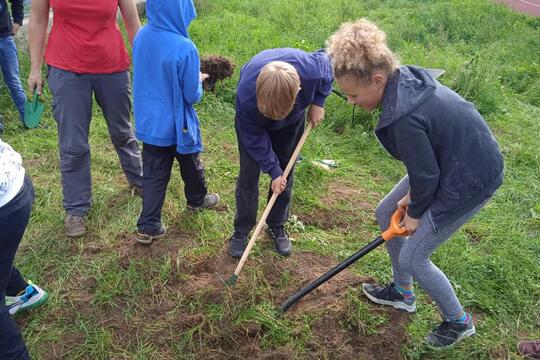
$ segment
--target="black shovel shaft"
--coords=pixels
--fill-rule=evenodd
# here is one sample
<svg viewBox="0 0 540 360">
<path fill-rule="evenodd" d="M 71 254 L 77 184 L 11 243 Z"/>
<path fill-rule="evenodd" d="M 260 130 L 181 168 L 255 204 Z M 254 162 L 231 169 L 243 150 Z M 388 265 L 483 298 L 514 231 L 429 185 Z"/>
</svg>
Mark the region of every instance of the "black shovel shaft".
<svg viewBox="0 0 540 360">
<path fill-rule="evenodd" d="M 298 291 L 286 300 L 281 306 L 281 310 L 284 314 L 290 307 L 301 299 L 306 295 L 339 273 L 382 244 L 386 241 L 380 236 L 339 264 L 313 281 L 305 287 Z"/>
</svg>

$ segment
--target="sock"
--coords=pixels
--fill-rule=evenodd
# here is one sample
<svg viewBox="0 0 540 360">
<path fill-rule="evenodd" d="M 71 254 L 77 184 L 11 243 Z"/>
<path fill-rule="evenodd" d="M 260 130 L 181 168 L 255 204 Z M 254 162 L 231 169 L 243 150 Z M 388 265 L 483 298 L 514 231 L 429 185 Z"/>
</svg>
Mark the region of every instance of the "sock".
<svg viewBox="0 0 540 360">
<path fill-rule="evenodd" d="M 412 286 L 403 287 L 399 286 L 396 285 L 395 287 L 397 291 L 401 293 L 405 299 L 414 298 L 414 291 Z"/>
<path fill-rule="evenodd" d="M 470 317 L 471 318 L 469 314 L 465 312 L 463 312 L 463 314 L 454 321 L 459 322 L 467 324 L 470 321 Z"/>
</svg>

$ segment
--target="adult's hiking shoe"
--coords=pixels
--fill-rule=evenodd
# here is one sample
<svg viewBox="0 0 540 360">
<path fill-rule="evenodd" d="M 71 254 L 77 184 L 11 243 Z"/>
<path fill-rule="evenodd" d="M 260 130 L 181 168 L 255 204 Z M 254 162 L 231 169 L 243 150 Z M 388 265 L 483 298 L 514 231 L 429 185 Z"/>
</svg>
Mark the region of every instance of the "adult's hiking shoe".
<svg viewBox="0 0 540 360">
<path fill-rule="evenodd" d="M 137 232 L 135 239 L 138 242 L 145 245 L 149 245 L 153 243 L 153 241 L 160 238 L 166 234 L 166 230 L 165 226 L 161 225 L 159 229 L 156 232 L 152 233 Z"/>
<path fill-rule="evenodd" d="M 444 321 L 426 337 L 426 341 L 432 348 L 444 348 L 452 346 L 466 337 L 471 336 L 475 334 L 475 328 L 471 317 L 468 322 L 464 323 L 459 321 Z"/>
<path fill-rule="evenodd" d="M 241 258 L 247 246 L 248 239 L 246 233 L 236 232 L 234 232 L 234 233 L 229 240 L 228 251 L 230 255 L 234 258 Z"/>
<path fill-rule="evenodd" d="M 64 222 L 65 231 L 66 235 L 70 237 L 76 237 L 84 235 L 86 232 L 86 227 L 85 222 L 83 217 L 74 215 L 67 214 L 65 218 L 65 224 Z"/>
<path fill-rule="evenodd" d="M 409 313 L 412 313 L 416 311 L 416 296 L 411 296 L 410 298 L 406 298 L 396 289 L 396 285 L 392 283 L 384 287 L 375 284 L 363 283 L 362 286 L 363 293 L 372 301 L 378 304 L 391 306 L 396 309 L 403 310 Z"/>
<path fill-rule="evenodd" d="M 35 285 L 30 282 L 26 288 L 23 294 L 18 296 L 6 296 L 6 305 L 10 314 L 13 315 L 19 311 L 22 311 L 38 307 L 46 302 L 49 296 L 48 293 L 36 285 Z"/>
<path fill-rule="evenodd" d="M 519 354 L 527 358 L 532 359 L 540 359 L 540 340 L 531 340 L 529 341 L 522 341 L 518 343 L 518 350 Z"/>
<path fill-rule="evenodd" d="M 188 203 L 187 208 L 192 211 L 197 211 L 214 207 L 219 203 L 220 199 L 219 195 L 215 193 L 210 193 L 205 196 L 203 203 L 199 206 L 194 206 L 189 204 Z"/>
<path fill-rule="evenodd" d="M 283 226 L 279 226 L 273 227 L 268 226 L 266 231 L 271 238 L 273 242 L 275 251 L 282 256 L 289 256 L 292 250 L 292 245 L 288 235 Z"/>
</svg>

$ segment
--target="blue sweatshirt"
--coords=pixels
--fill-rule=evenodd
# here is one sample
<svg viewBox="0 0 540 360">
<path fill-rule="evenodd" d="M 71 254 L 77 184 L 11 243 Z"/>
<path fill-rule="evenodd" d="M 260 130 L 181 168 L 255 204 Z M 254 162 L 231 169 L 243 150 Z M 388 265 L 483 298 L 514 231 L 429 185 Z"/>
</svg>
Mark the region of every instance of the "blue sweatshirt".
<svg viewBox="0 0 540 360">
<path fill-rule="evenodd" d="M 496 140 L 482 117 L 471 103 L 466 101 L 456 93 L 433 78 L 424 69 L 413 66 L 402 66 L 390 78 L 385 88 L 382 105 L 383 109 L 375 133 L 381 143 L 390 154 L 405 164 L 409 177 L 411 201 L 407 211 L 412 218 L 420 218 L 425 211 L 429 211 L 430 218 L 436 227 L 449 224 L 491 196 L 502 183 L 503 175 L 503 159 Z"/>
<path fill-rule="evenodd" d="M 138 33 L 134 39 L 133 52 L 134 76 L 134 109 L 136 137 L 145 143 L 157 146 L 169 146 L 176 145 L 178 154 L 196 153 L 202 151 L 202 143 L 198 118 L 193 104 L 199 102 L 202 96 L 202 87 L 199 79 L 200 63 L 197 48 L 189 38 L 187 29 L 192 20 L 197 16 L 192 0 L 150 0 L 145 3 L 148 22 Z"/>
<path fill-rule="evenodd" d="M 273 180 L 283 174 L 276 155 L 273 150 L 269 133 L 289 127 L 295 130 L 299 122 L 304 121 L 306 108 L 312 104 L 323 107 L 326 97 L 331 93 L 333 78 L 332 70 L 327 54 L 322 51 L 308 53 L 301 50 L 289 48 L 274 49 L 264 50 L 251 59 L 241 70 L 236 99 L 236 128 L 238 139 L 251 157 L 258 163 L 262 171 L 269 174 Z M 271 61 L 284 61 L 294 66 L 299 75 L 301 83 L 301 89 L 297 96 L 295 104 L 290 113 L 282 120 L 273 120 L 262 115 L 257 108 L 256 89 L 256 80 L 262 68 Z"/>
</svg>

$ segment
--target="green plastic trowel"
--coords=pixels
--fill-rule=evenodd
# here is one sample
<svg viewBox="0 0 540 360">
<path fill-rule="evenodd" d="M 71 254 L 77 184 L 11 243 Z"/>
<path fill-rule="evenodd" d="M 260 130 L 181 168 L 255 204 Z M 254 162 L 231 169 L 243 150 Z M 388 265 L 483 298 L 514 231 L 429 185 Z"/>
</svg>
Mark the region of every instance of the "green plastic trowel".
<svg viewBox="0 0 540 360">
<path fill-rule="evenodd" d="M 38 125 L 45 107 L 43 103 L 39 101 L 39 95 L 37 94 L 37 90 L 34 90 L 33 98 L 32 101 L 27 101 L 25 104 L 25 112 L 24 123 L 27 128 L 36 128 Z"/>
</svg>

